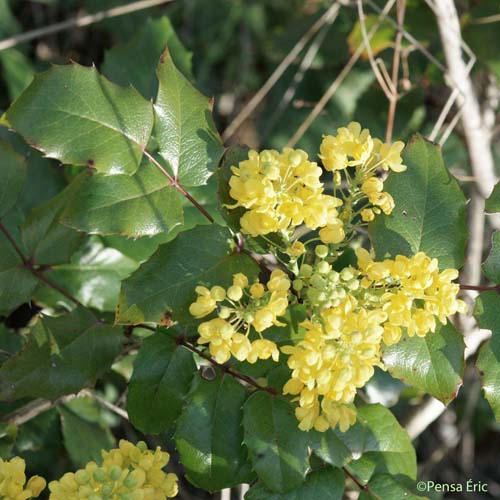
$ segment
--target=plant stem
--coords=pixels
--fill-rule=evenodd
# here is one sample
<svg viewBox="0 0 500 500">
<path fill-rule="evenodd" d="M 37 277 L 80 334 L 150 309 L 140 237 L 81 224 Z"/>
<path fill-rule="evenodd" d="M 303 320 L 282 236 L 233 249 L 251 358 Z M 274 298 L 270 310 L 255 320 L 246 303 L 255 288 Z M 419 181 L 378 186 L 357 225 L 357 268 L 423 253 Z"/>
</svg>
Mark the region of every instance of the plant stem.
<svg viewBox="0 0 500 500">
<path fill-rule="evenodd" d="M 495 285 L 491 286 L 485 285 L 472 285 L 460 284 L 460 289 L 463 290 L 484 291 L 496 291 L 500 294 L 500 285 Z"/>
<path fill-rule="evenodd" d="M 172 186 L 177 190 L 193 204 L 209 221 L 213 223 L 215 222 L 213 218 L 206 210 L 206 209 L 197 202 L 179 183 L 177 178 L 172 176 L 148 151 L 144 150 L 143 153 L 148 159 L 151 162 L 168 178 Z"/>
<path fill-rule="evenodd" d="M 377 494 L 370 489 L 368 485 L 362 483 L 360 479 L 350 472 L 347 467 L 342 467 L 342 469 L 347 476 L 363 491 L 365 492 L 377 500 L 383 500 Z"/>
<path fill-rule="evenodd" d="M 30 259 L 26 258 L 14 239 L 4 225 L 0 221 L 0 230 L 5 236 L 22 261 L 23 267 L 30 271 L 35 277 L 63 295 L 69 300 L 78 306 L 84 306 L 81 302 L 61 287 L 45 276 L 41 270 L 36 268 L 34 262 Z"/>
<path fill-rule="evenodd" d="M 176 339 L 177 343 L 185 347 L 198 355 L 223 371 L 223 372 L 228 374 L 235 378 L 239 379 L 254 387 L 259 390 L 265 391 L 273 395 L 273 396 L 277 395 L 277 391 L 273 388 L 267 387 L 261 385 L 251 377 L 243 374 L 236 371 L 230 367 L 224 364 L 219 363 L 210 356 L 193 345 L 191 343 L 187 342 L 185 338 L 181 336 Z"/>
</svg>

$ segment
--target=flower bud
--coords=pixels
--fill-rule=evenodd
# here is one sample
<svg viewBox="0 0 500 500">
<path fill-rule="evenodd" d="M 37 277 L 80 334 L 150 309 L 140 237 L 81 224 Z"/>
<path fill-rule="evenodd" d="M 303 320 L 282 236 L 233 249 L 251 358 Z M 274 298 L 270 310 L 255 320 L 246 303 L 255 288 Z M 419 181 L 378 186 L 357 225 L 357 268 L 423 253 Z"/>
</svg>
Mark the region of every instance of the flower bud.
<svg viewBox="0 0 500 500">
<path fill-rule="evenodd" d="M 317 245 L 315 248 L 315 252 L 316 256 L 322 259 L 323 259 L 328 255 L 329 251 L 328 247 L 325 245 Z"/>
</svg>

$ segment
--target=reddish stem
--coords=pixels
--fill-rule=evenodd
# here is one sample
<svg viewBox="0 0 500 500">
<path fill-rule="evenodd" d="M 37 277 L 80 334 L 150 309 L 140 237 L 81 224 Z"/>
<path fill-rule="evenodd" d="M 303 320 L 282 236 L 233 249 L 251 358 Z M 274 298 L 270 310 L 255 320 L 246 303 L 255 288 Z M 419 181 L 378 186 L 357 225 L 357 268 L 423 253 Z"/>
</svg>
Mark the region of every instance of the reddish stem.
<svg viewBox="0 0 500 500">
<path fill-rule="evenodd" d="M 487 285 L 472 285 L 460 284 L 460 289 L 463 290 L 484 291 L 496 291 L 500 294 L 500 285 L 489 286 Z"/>
</svg>

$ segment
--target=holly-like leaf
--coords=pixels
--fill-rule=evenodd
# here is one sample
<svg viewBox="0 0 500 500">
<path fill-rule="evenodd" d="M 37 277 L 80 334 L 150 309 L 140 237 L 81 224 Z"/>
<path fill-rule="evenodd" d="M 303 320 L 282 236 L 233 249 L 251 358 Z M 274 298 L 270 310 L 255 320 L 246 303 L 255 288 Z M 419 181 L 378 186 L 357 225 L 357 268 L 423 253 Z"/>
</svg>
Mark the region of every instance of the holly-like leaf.
<svg viewBox="0 0 500 500">
<path fill-rule="evenodd" d="M 241 426 L 242 414 L 242 406 L 246 397 L 246 389 L 231 376 L 218 374 L 214 380 L 206 380 L 199 374 L 194 377 L 192 390 L 189 395 L 188 402 L 178 421 L 175 436 L 177 450 L 189 481 L 196 486 L 211 491 L 231 487 L 242 482 L 249 482 L 254 478 L 246 459 L 246 451 L 242 445 L 243 431 Z"/>
<path fill-rule="evenodd" d="M 274 492 L 285 492 L 295 489 L 304 482 L 308 466 L 307 448 L 308 444 L 308 434 L 298 429 L 298 422 L 294 414 L 294 409 L 288 401 L 280 397 L 272 395 L 266 392 L 259 391 L 250 396 L 244 406 L 244 419 L 245 443 L 248 448 L 254 470 L 265 487 Z"/>
<path fill-rule="evenodd" d="M 77 299 L 84 305 L 102 311 L 115 311 L 122 280 L 129 276 L 139 265 L 138 261 L 133 260 L 114 248 L 105 246 L 98 237 L 92 237 L 71 258 L 70 262 L 51 266 L 49 270 L 45 271 L 45 275 Z M 46 306 L 55 308 L 63 302 L 70 308 L 74 305 L 65 297 L 54 289 L 44 285 L 37 288 L 34 296 L 37 301 Z"/>
<path fill-rule="evenodd" d="M 416 474 L 416 454 L 408 435 L 388 409 L 378 404 L 361 406 L 357 411 L 357 419 L 355 425 L 351 426 L 347 432 L 343 433 L 337 428 L 331 429 L 325 432 L 310 431 L 311 435 L 311 445 L 316 454 L 324 461 L 336 467 L 348 466 L 362 480 L 367 482 L 375 472 L 386 472 L 393 475 L 402 475 L 415 480 Z"/>
<path fill-rule="evenodd" d="M 168 429 L 173 425 L 180 414 L 185 396 L 189 390 L 191 381 L 196 370 L 196 365 L 191 352 L 181 345 L 178 345 L 168 333 L 161 330 L 145 340 L 134 362 L 134 368 L 128 389 L 127 408 L 130 419 L 133 425 L 142 432 L 149 434 L 158 434 Z"/>
<path fill-rule="evenodd" d="M 370 236 L 378 258 L 393 257 L 399 254 L 410 256 L 420 251 L 424 251 L 430 256 L 438 259 L 440 268 L 460 268 L 463 263 L 466 238 L 465 211 L 465 198 L 456 180 L 447 170 L 443 162 L 440 147 L 416 135 L 411 139 L 403 154 L 404 163 L 409 167 L 403 173 L 392 173 L 384 184 L 385 190 L 394 197 L 395 207 L 391 215 L 377 217 L 370 225 Z"/>
<path fill-rule="evenodd" d="M 492 332 L 492 337 L 480 349 L 477 362 L 477 366 L 481 373 L 482 379 L 482 383 L 485 395 L 495 415 L 496 420 L 500 422 L 500 319 L 498 313 L 500 309 L 500 295 L 495 291 L 485 291 L 480 294 L 476 300 L 476 305 L 474 314 L 481 328 L 490 329 Z"/>
<path fill-rule="evenodd" d="M 182 186 L 195 186 L 204 185 L 215 169 L 223 152 L 222 143 L 214 124 L 212 116 L 212 105 L 209 99 L 202 95 L 180 72 L 175 66 L 172 58 L 167 49 L 161 56 L 157 72 L 159 83 L 158 95 L 154 105 L 155 117 L 154 133 L 159 145 L 159 153 L 168 163 L 175 178 L 177 178 Z"/>
<path fill-rule="evenodd" d="M 3 217 L 15 204 L 21 192 L 25 182 L 26 176 L 26 165 L 25 160 L 6 142 L 0 139 L 0 160 L 1 164 L 0 175 L 0 217 Z"/>
<path fill-rule="evenodd" d="M 450 323 L 443 326 L 439 324 L 435 333 L 430 332 L 424 337 L 404 337 L 396 344 L 384 347 L 383 354 L 384 364 L 392 375 L 409 385 L 413 386 L 433 396 L 447 404 L 455 398 L 459 388 L 462 384 L 462 379 L 464 367 L 464 336 Z"/>
<path fill-rule="evenodd" d="M 325 468 L 320 470 L 314 471 L 308 474 L 304 483 L 294 490 L 284 493 L 277 493 L 269 490 L 259 483 L 252 486 L 245 496 L 245 500 L 343 500 L 345 478 L 343 473 L 340 470 L 332 468 Z"/>
<path fill-rule="evenodd" d="M 58 407 L 61 420 L 61 428 L 65 446 L 71 460 L 76 467 L 84 467 L 88 462 L 93 461 L 101 462 L 101 450 L 108 450 L 113 446 L 114 440 L 109 430 L 102 427 L 99 423 L 90 421 L 75 413 L 63 405 Z"/>
<path fill-rule="evenodd" d="M 158 60 L 167 46 L 177 68 L 188 78 L 192 78 L 191 65 L 192 54 L 185 49 L 176 34 L 169 19 L 164 16 L 158 19 L 148 20 L 144 23 L 129 43 L 117 45 L 106 51 L 102 68 L 103 73 L 114 82 L 124 86 L 131 84 L 147 99 L 151 99 L 156 96 L 158 87 L 158 80 L 155 72 Z"/>
<path fill-rule="evenodd" d="M 414 482 L 412 481 L 403 482 L 388 474 L 377 474 L 372 478 L 368 484 L 370 491 L 376 494 L 380 499 L 392 499 L 417 500 L 428 500 L 427 497 L 418 496 L 411 492 Z M 359 500 L 373 500 L 373 496 L 368 492 L 362 491 L 359 497 Z"/>
<path fill-rule="evenodd" d="M 101 174 L 89 176 L 83 173 L 73 182 L 79 184 L 73 197 L 61 217 L 62 222 L 71 227 L 88 233 L 105 235 L 118 234 L 132 237 L 151 236 L 161 233 L 167 233 L 183 222 L 183 213 L 181 203 L 181 196 L 175 188 L 171 186 L 168 179 L 153 164 L 145 164 L 133 175 L 116 175 L 111 177 Z"/>
<path fill-rule="evenodd" d="M 79 308 L 66 315 L 58 317 L 41 317 L 31 330 L 29 343 L 17 354 L 4 363 L 0 369 L 0 400 L 14 400 L 26 397 L 36 397 L 54 399 L 64 394 L 76 392 L 82 388 L 93 386 L 97 378 L 109 368 L 120 350 L 122 341 L 122 328 L 102 324 L 89 310 Z"/>
<path fill-rule="evenodd" d="M 30 85 L 16 100 L 7 111 L 3 119 L 10 126 L 20 133 L 29 144 L 45 153 L 46 156 L 57 159 L 66 164 L 87 165 L 107 174 L 131 174 L 136 171 L 140 163 L 144 149 L 150 138 L 153 122 L 152 106 L 134 88 L 122 88 L 110 82 L 100 75 L 94 67 L 88 68 L 75 64 L 64 66 L 55 66 L 43 73 L 38 74 Z"/>
<path fill-rule="evenodd" d="M 500 231 L 496 231 L 492 237 L 492 244 L 489 256 L 488 257 L 483 264 L 482 268 L 485 275 L 489 280 L 496 284 L 500 284 Z"/>
<path fill-rule="evenodd" d="M 251 279 L 258 275 L 259 269 L 255 262 L 245 254 L 233 253 L 228 242 L 231 237 L 229 230 L 214 224 L 209 226 L 200 226 L 180 234 L 176 239 L 161 246 L 155 254 L 127 279 L 123 282 L 116 316 L 117 324 L 136 324 L 144 322 L 162 323 L 166 315 L 172 315 L 173 319 L 183 323 L 193 322 L 193 318 L 188 311 L 189 305 L 196 300 L 195 287 L 200 284 L 210 285 L 230 286 L 233 274 L 240 272 L 244 273 Z"/>
<path fill-rule="evenodd" d="M 485 210 L 489 213 L 493 213 L 500 212 L 500 182 L 495 185 L 495 186 L 492 192 L 488 198 L 485 203 Z"/>
</svg>

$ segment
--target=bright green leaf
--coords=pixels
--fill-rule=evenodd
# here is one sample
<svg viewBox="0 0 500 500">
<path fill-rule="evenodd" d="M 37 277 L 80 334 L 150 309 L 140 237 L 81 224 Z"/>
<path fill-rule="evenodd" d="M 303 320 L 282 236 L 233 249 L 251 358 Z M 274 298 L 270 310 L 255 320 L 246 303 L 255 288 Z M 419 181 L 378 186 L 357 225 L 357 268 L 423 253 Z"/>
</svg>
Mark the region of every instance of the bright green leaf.
<svg viewBox="0 0 500 500">
<path fill-rule="evenodd" d="M 250 396 L 244 406 L 244 417 L 245 443 L 248 448 L 253 467 L 263 484 L 270 490 L 277 492 L 285 492 L 295 489 L 304 482 L 308 466 L 307 448 L 308 444 L 308 434 L 299 429 L 292 405 L 283 398 L 260 391 Z"/>
<path fill-rule="evenodd" d="M 123 282 L 115 321 L 122 324 L 136 324 L 144 322 L 162 323 L 165 316 L 172 314 L 174 319 L 184 323 L 193 322 L 193 318 L 188 311 L 189 306 L 196 298 L 195 288 L 198 284 L 229 286 L 235 273 L 242 272 L 251 278 L 258 275 L 259 269 L 255 262 L 245 254 L 233 253 L 228 242 L 232 235 L 227 229 L 214 224 L 209 226 L 200 226 L 180 234 L 176 239 L 161 246 L 151 259 L 143 264 L 132 276 Z"/>
<path fill-rule="evenodd" d="M 14 150 L 9 144 L 0 139 L 0 160 L 1 164 L 0 175 L 0 217 L 4 216 L 15 204 L 20 194 L 25 182 L 26 176 L 26 164 L 24 159 L 18 154 Z"/>
<path fill-rule="evenodd" d="M 415 136 L 409 143 L 404 152 L 403 159 L 408 168 L 404 173 L 391 173 L 385 184 L 385 190 L 393 196 L 396 205 L 390 216 L 378 216 L 370 226 L 370 236 L 378 258 L 393 257 L 399 254 L 410 256 L 420 251 L 426 252 L 429 256 L 437 258 L 441 269 L 450 267 L 459 268 L 463 263 L 466 238 L 465 213 L 465 198 L 456 180 L 447 170 L 443 162 L 440 148 L 419 136 Z"/>
<path fill-rule="evenodd" d="M 147 163 L 142 165 L 135 175 L 120 175 L 110 176 L 99 174 L 89 176 L 84 173 L 74 181 L 78 186 L 73 198 L 62 215 L 62 223 L 77 229 L 92 234 L 118 234 L 132 237 L 151 236 L 161 233 L 167 233 L 183 222 L 183 214 L 181 204 L 181 195 L 169 184 L 169 180 L 152 164 Z"/>
<path fill-rule="evenodd" d="M 122 88 L 110 82 L 100 75 L 95 69 L 72 64 L 65 66 L 55 66 L 43 73 L 37 74 L 31 84 L 11 106 L 6 113 L 6 118 L 9 125 L 22 135 L 29 144 L 45 153 L 46 156 L 57 159 L 66 164 L 91 166 L 102 172 L 110 174 L 132 174 L 138 169 L 142 156 L 142 152 L 149 140 L 153 123 L 153 116 L 151 104 L 132 88 Z"/>
<path fill-rule="evenodd" d="M 482 383 L 486 398 L 490 404 L 496 418 L 500 423 L 500 320 L 498 312 L 500 309 L 500 295 L 495 291 L 485 291 L 480 294 L 476 300 L 476 305 L 474 314 L 481 328 L 490 329 L 492 332 L 492 337 L 480 349 L 477 362 L 477 366 L 481 373 L 482 379 Z"/>
<path fill-rule="evenodd" d="M 286 493 L 276 493 L 269 490 L 259 483 L 252 486 L 245 496 L 245 500 L 342 500 L 343 496 L 345 479 L 344 475 L 340 470 L 331 468 L 325 468 L 325 469 L 314 471 L 308 474 L 304 483 L 297 488 Z"/>
<path fill-rule="evenodd" d="M 459 388 L 462 384 L 462 379 L 464 367 L 464 350 L 465 346 L 463 336 L 452 324 L 449 323 L 443 326 L 439 324 L 435 333 L 430 332 L 424 337 L 404 337 L 397 344 L 383 348 L 383 360 L 386 367 L 393 376 L 433 396 L 447 404 L 455 398 Z"/>
<path fill-rule="evenodd" d="M 122 329 L 101 323 L 91 312 L 83 309 L 77 309 L 67 315 L 56 317 L 41 317 L 31 330 L 30 339 L 24 349 L 4 363 L 0 370 L 0 400 L 12 400 L 28 397 L 36 397 L 54 399 L 61 395 L 76 392 L 82 388 L 93 386 L 97 378 L 108 369 L 120 351 L 122 340 Z"/>
<path fill-rule="evenodd" d="M 234 486 L 242 482 L 250 482 L 253 476 L 246 460 L 246 451 L 242 445 L 243 431 L 241 426 L 242 414 L 242 407 L 246 397 L 246 389 L 231 376 L 218 374 L 214 380 L 207 380 L 198 374 L 194 379 L 188 402 L 178 421 L 175 435 L 176 445 L 181 462 L 185 469 L 187 477 L 191 483 L 198 487 L 211 491 Z"/>
<path fill-rule="evenodd" d="M 142 432 L 149 434 L 158 434 L 170 428 L 181 413 L 184 398 L 189 390 L 191 381 L 196 369 L 192 353 L 182 346 L 177 344 L 174 338 L 164 331 L 160 331 L 145 340 L 134 362 L 133 374 L 128 387 L 127 409 L 132 424 Z"/>
<path fill-rule="evenodd" d="M 174 175 L 179 181 L 182 186 L 193 186 L 204 185 L 215 169 L 223 151 L 222 143 L 214 124 L 212 116 L 212 102 L 200 93 L 179 71 L 175 66 L 170 54 L 167 50 L 161 57 L 157 72 L 159 81 L 158 95 L 154 105 L 155 115 L 154 133 L 159 144 L 160 154 L 168 163 Z"/>
<path fill-rule="evenodd" d="M 117 45 L 106 51 L 102 68 L 103 73 L 114 82 L 124 86 L 131 84 L 146 98 L 151 99 L 157 95 L 158 81 L 155 71 L 159 58 L 167 46 L 177 68 L 188 78 L 192 78 L 191 67 L 191 53 L 187 51 L 178 38 L 168 18 L 164 16 L 154 20 L 149 19 L 139 30 L 130 42 L 122 45 Z"/>
<path fill-rule="evenodd" d="M 387 23 L 382 23 L 374 34 L 370 40 L 370 45 L 373 56 L 378 54 L 387 48 L 393 46 L 395 34 L 395 29 Z M 361 28 L 361 23 L 357 21 L 347 39 L 350 53 L 354 53 L 360 45 L 364 45 L 364 40 Z M 373 14 L 365 16 L 365 23 L 367 32 L 370 32 L 374 25 L 381 22 L 376 14 Z M 361 57 L 368 61 L 368 53 L 366 49 L 363 50 Z"/>
<path fill-rule="evenodd" d="M 403 475 L 412 479 L 416 478 L 416 455 L 409 436 L 389 410 L 381 405 L 374 404 L 359 407 L 355 425 L 351 426 L 347 432 L 343 433 L 337 428 L 331 429 L 323 433 L 315 431 L 310 431 L 312 448 L 319 457 L 326 462 L 337 467 L 347 466 L 356 471 L 362 480 L 367 481 L 375 471 L 382 472 L 387 472 L 394 475 Z"/>
<path fill-rule="evenodd" d="M 139 263 L 113 248 L 105 246 L 98 237 L 93 237 L 79 250 L 72 256 L 70 262 L 53 266 L 44 273 L 50 279 L 80 301 L 84 305 L 102 311 L 114 311 L 117 303 L 121 285 L 121 281 L 127 277 L 138 267 Z M 69 308 L 73 305 L 68 299 L 52 288 L 44 286 L 38 288 L 35 294 L 35 299 L 44 305 L 56 308 L 61 302 L 66 302 Z"/>
</svg>

